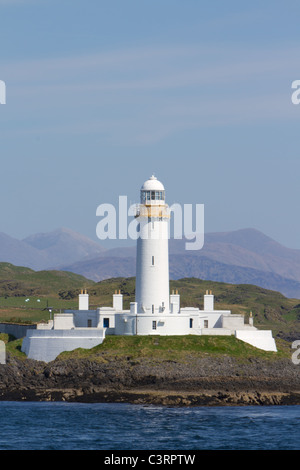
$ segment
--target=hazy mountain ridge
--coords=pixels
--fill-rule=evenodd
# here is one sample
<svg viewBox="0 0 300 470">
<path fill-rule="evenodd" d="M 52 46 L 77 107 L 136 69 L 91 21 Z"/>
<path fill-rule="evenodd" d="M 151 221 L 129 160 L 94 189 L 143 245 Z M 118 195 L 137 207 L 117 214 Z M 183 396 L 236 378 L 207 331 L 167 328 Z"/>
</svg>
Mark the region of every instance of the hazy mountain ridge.
<svg viewBox="0 0 300 470">
<path fill-rule="evenodd" d="M 170 255 L 170 279 L 177 280 L 183 278 L 195 277 L 196 278 L 236 284 L 253 284 L 268 289 L 277 291 L 288 297 L 300 298 L 300 282 L 290 279 L 285 278 L 275 273 L 257 270 L 240 266 L 235 266 L 217 262 L 217 261 L 204 257 L 194 257 L 187 255 L 178 254 L 176 255 Z M 79 262 L 69 266 L 64 266 L 61 269 L 82 275 L 97 282 L 110 278 L 128 276 L 128 277 L 135 276 L 136 268 L 136 257 L 99 257 L 92 260 Z"/>
<path fill-rule="evenodd" d="M 22 240 L 19 240 L 4 233 L 0 233 L 0 261 L 11 263 L 15 265 L 24 266 L 37 270 L 48 269 L 54 268 L 63 263 L 73 263 L 80 260 L 93 257 L 106 251 L 101 245 L 80 234 L 65 228 L 61 228 L 51 232 L 34 234 Z"/>
<path fill-rule="evenodd" d="M 170 278 L 175 280 L 185 277 L 195 277 L 223 282 L 252 284 L 280 292 L 289 297 L 300 297 L 300 250 L 287 248 L 255 229 L 244 229 L 233 232 L 215 233 L 205 234 L 205 241 L 203 249 L 198 251 L 185 251 L 185 240 L 170 240 Z M 135 247 L 111 249 L 91 260 L 78 262 L 68 266 L 64 264 L 61 268 L 83 275 L 96 281 L 124 275 L 135 276 Z"/>
<path fill-rule="evenodd" d="M 195 277 L 223 282 L 254 284 L 269 289 L 278 291 L 289 297 L 300 297 L 300 250 L 287 248 L 257 230 L 249 228 L 230 232 L 205 234 L 205 240 L 203 249 L 198 251 L 185 251 L 185 240 L 170 240 L 170 279 L 176 279 L 187 277 Z M 84 276 L 95 281 L 116 277 L 124 277 L 135 276 L 135 256 L 136 250 L 134 246 L 105 249 L 101 244 L 71 230 L 63 227 L 52 232 L 35 234 L 22 240 L 18 240 L 0 232 L 0 261 L 8 262 L 16 265 L 29 267 L 36 270 L 53 269 L 67 270 Z"/>
<path fill-rule="evenodd" d="M 45 255 L 49 265 L 48 267 L 54 267 L 62 263 L 71 263 L 83 259 L 87 259 L 103 252 L 106 250 L 101 245 L 93 241 L 87 237 L 71 230 L 66 228 L 61 228 L 52 232 L 35 234 L 24 239 L 23 242 L 38 250 L 41 255 Z M 47 268 L 43 265 L 43 269 Z"/>
</svg>

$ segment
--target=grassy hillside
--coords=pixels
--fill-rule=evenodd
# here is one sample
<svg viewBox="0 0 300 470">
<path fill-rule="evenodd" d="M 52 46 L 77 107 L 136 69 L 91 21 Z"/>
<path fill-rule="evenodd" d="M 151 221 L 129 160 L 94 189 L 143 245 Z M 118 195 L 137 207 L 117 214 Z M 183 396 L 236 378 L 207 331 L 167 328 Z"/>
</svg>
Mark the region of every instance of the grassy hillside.
<svg viewBox="0 0 300 470">
<path fill-rule="evenodd" d="M 15 266 L 9 263 L 2 262 L 0 265 L 0 296 L 21 296 L 36 295 L 41 296 L 46 295 L 56 297 L 60 297 L 60 293 L 64 291 L 73 290 L 79 288 L 84 288 L 94 284 L 94 282 L 87 279 L 80 275 L 69 272 L 59 271 L 35 271 L 29 268 Z"/>
<path fill-rule="evenodd" d="M 124 308 L 129 310 L 129 303 L 135 299 L 135 278 L 113 278 L 96 283 L 76 274 L 59 271 L 34 271 L 28 268 L 17 267 L 7 263 L 0 263 L 0 321 L 37 321 L 49 319 L 49 313 L 45 309 L 47 305 L 53 307 L 55 311 L 78 307 L 78 295 L 82 288 L 87 288 L 90 296 L 90 308 L 95 308 L 99 306 L 112 306 L 112 296 L 115 291 L 121 291 L 124 296 Z M 276 336 L 292 340 L 300 338 L 300 300 L 286 298 L 280 293 L 248 284 L 240 285 L 209 281 L 205 281 L 194 278 L 187 278 L 170 282 L 170 292 L 177 289 L 180 295 L 182 307 L 190 306 L 203 308 L 203 296 L 208 288 L 215 296 L 215 309 L 228 309 L 235 313 L 244 314 L 247 322 L 251 310 L 254 317 L 254 325 L 260 328 L 272 329 Z"/>
<path fill-rule="evenodd" d="M 2 262 L 0 265 L 0 321 L 33 322 L 49 319 L 49 314 L 45 309 L 48 305 L 59 311 L 66 308 L 77 308 L 78 302 L 78 294 L 82 288 L 88 288 L 95 283 L 81 276 L 70 272 L 56 271 L 35 271 L 29 268 L 16 266 L 9 263 Z"/>
</svg>

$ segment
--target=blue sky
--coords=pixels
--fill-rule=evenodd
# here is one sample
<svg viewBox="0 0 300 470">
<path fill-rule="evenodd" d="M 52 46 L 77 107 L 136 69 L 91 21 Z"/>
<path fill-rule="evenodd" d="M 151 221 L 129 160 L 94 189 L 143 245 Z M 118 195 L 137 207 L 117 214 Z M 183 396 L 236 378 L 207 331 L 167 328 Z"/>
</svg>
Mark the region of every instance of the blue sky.
<svg viewBox="0 0 300 470">
<path fill-rule="evenodd" d="M 0 0 L 0 79 L 6 82 L 8 103 L 0 106 L 0 150 L 1 166 L 0 205 L 1 231 L 17 238 L 66 226 L 96 240 L 96 207 L 102 203 L 117 204 L 119 195 L 128 195 L 128 202 L 137 202 L 141 184 L 153 173 L 166 185 L 168 203 L 205 204 L 205 232 L 226 231 L 249 227 L 257 228 L 286 246 L 300 249 L 299 186 L 300 165 L 299 148 L 300 107 L 291 103 L 291 82 L 300 78 L 300 5 L 298 0 L 260 2 L 180 0 Z"/>
</svg>

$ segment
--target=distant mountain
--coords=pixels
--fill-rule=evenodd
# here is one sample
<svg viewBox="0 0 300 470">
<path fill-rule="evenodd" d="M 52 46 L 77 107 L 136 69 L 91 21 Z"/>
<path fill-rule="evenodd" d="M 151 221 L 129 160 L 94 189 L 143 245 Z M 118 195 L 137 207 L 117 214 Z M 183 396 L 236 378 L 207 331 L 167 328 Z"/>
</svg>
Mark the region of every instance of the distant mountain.
<svg viewBox="0 0 300 470">
<path fill-rule="evenodd" d="M 88 259 L 102 254 L 106 251 L 101 245 L 85 236 L 66 228 L 61 228 L 48 233 L 40 233 L 32 235 L 24 239 L 22 242 L 37 250 L 41 256 L 47 260 L 47 265 L 43 264 L 42 270 L 43 269 L 56 266 L 63 263 L 66 264 L 73 263 L 83 259 Z"/>
<path fill-rule="evenodd" d="M 269 237 L 254 229 L 244 229 L 233 232 L 217 233 L 209 233 L 205 235 L 205 241 L 203 249 L 198 251 L 185 251 L 185 240 L 170 240 L 170 278 L 175 280 L 185 277 L 197 277 L 203 279 L 224 282 L 253 284 L 269 289 L 278 291 L 289 297 L 300 298 L 300 250 L 286 248 Z M 71 265 L 62 265 L 61 269 L 73 271 L 96 281 L 114 277 L 135 275 L 135 247 L 110 250 L 90 260 L 77 262 Z"/>
<path fill-rule="evenodd" d="M 48 269 L 64 263 L 69 264 L 86 258 L 90 258 L 104 253 L 105 249 L 99 244 L 80 234 L 65 228 L 61 228 L 51 232 L 32 235 L 22 240 L 16 239 L 4 233 L 0 233 L 0 262 L 8 262 L 12 264 L 31 268 L 37 270 Z"/>
<path fill-rule="evenodd" d="M 257 270 L 240 266 L 236 266 L 218 262 L 205 257 L 195 257 L 180 254 L 174 255 L 170 254 L 170 279 L 177 280 L 183 278 L 193 277 L 205 280 L 210 280 L 220 282 L 226 282 L 234 284 L 250 284 L 259 286 L 263 288 L 280 292 L 284 295 L 291 298 L 300 298 L 300 282 L 292 279 L 285 278 L 275 273 Z M 118 277 L 135 276 L 136 270 L 136 257 L 110 257 L 99 257 L 92 260 L 82 261 L 69 266 L 65 266 L 60 269 L 79 274 L 97 282 L 107 279 Z"/>
<path fill-rule="evenodd" d="M 8 262 L 14 265 L 18 265 L 32 268 L 33 269 L 41 269 L 47 265 L 48 261 L 48 257 L 46 253 L 40 252 L 33 247 L 24 242 L 7 235 L 3 233 L 0 233 L 0 261 Z"/>
<path fill-rule="evenodd" d="M 255 229 L 244 229 L 225 233 L 210 233 L 205 235 L 205 243 L 203 249 L 195 253 L 199 256 L 204 256 L 217 261 L 238 266 L 242 266 L 269 272 L 274 272 L 284 277 L 300 281 L 300 250 L 287 248 Z"/>
<path fill-rule="evenodd" d="M 170 278 L 174 280 L 186 277 L 192 277 L 223 282 L 252 284 L 280 292 L 289 297 L 300 298 L 300 250 L 287 248 L 257 230 L 249 228 L 230 232 L 205 234 L 204 247 L 198 251 L 185 251 L 185 240 L 170 240 L 169 244 L 170 258 Z M 81 275 L 96 282 L 113 277 L 126 277 L 135 276 L 135 262 L 136 251 L 135 247 L 121 247 L 110 249 L 105 249 L 98 243 L 91 240 L 87 237 L 65 228 L 61 228 L 49 233 L 41 233 L 29 236 L 23 240 L 18 240 L 0 232 L 0 261 L 11 263 L 15 265 L 28 267 L 35 270 L 56 269 L 73 272 Z"/>
<path fill-rule="evenodd" d="M 107 256 L 102 256 L 87 260 L 81 261 L 69 265 L 65 265 L 58 267 L 63 271 L 67 271 L 79 274 L 87 278 L 97 282 L 107 279 L 118 277 L 131 277 L 136 275 L 136 260 L 135 256 L 126 257 L 126 256 L 113 257 Z"/>
</svg>

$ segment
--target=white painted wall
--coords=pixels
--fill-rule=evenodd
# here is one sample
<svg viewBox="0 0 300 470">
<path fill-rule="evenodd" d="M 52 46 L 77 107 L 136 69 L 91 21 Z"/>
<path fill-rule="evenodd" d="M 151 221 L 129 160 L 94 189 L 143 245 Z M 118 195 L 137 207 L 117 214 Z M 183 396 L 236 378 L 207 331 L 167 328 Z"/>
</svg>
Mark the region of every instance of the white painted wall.
<svg viewBox="0 0 300 470">
<path fill-rule="evenodd" d="M 37 329 L 52 329 L 54 324 L 54 321 L 52 320 L 47 321 L 49 322 L 43 323 L 45 322 L 41 323 L 38 323 L 36 326 Z"/>
<path fill-rule="evenodd" d="M 245 330 L 236 330 L 235 334 L 236 338 L 237 338 L 257 348 L 267 351 L 272 351 L 276 352 L 277 350 L 276 344 L 274 339 L 272 336 L 272 330 Z"/>
<path fill-rule="evenodd" d="M 70 330 L 75 328 L 74 319 L 74 315 L 71 313 L 61 313 L 57 314 L 54 314 L 53 328 L 56 329 L 63 330 Z"/>
<path fill-rule="evenodd" d="M 193 329 L 194 328 L 197 327 L 197 316 L 193 317 L 193 328 L 190 327 L 190 315 L 173 314 L 161 315 L 156 315 L 139 314 L 137 317 L 137 335 L 181 335 L 194 334 Z"/>
<path fill-rule="evenodd" d="M 65 310 L 65 314 L 73 314 L 74 318 L 74 327 L 80 327 L 84 328 L 89 327 L 93 327 L 93 328 L 97 327 L 99 322 L 99 318 L 98 311 L 96 310 Z M 61 315 L 63 314 L 59 314 L 57 315 Z M 57 328 L 57 326 L 54 327 Z"/>
<path fill-rule="evenodd" d="M 70 351 L 79 348 L 89 349 L 97 345 L 102 343 L 105 337 L 105 333 L 103 329 L 96 329 L 86 328 L 88 329 L 60 330 L 28 330 L 26 336 L 23 340 L 22 347 L 22 351 L 31 359 L 47 362 L 54 360 L 62 351 Z"/>
<path fill-rule="evenodd" d="M 243 315 L 233 314 L 235 315 L 231 315 L 222 317 L 222 324 L 223 328 L 227 328 L 231 330 L 242 329 L 244 328 L 244 317 Z"/>
<path fill-rule="evenodd" d="M 115 322 L 116 312 L 114 308 L 108 307 L 102 307 L 97 309 L 98 315 L 98 322 L 97 326 L 100 328 L 104 328 L 104 320 L 107 319 L 109 320 L 109 328 L 115 328 Z"/>
<path fill-rule="evenodd" d="M 222 336 L 229 336 L 233 334 L 234 333 L 230 330 L 227 330 L 223 328 L 203 328 L 201 331 L 201 335 L 205 335 Z"/>
<path fill-rule="evenodd" d="M 135 335 L 136 333 L 136 327 L 137 317 L 136 315 L 126 314 L 116 314 L 115 321 L 115 329 L 114 334 L 119 335 Z"/>
</svg>

